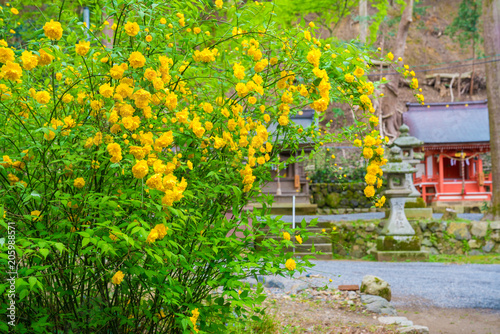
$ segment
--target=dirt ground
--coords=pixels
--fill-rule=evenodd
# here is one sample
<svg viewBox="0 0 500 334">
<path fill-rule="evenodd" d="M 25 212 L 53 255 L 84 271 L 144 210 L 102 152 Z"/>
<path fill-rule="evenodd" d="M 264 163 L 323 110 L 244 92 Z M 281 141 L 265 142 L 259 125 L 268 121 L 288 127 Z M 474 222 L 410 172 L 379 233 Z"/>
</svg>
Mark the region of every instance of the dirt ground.
<svg viewBox="0 0 500 334">
<path fill-rule="evenodd" d="M 428 308 L 424 309 L 415 307 L 403 307 L 397 308 L 399 316 L 405 316 L 416 324 L 428 327 L 430 333 L 449 334 L 469 333 L 480 334 L 496 334 L 500 333 L 500 310 L 476 309 L 459 309 L 437 308 Z"/>
<path fill-rule="evenodd" d="M 365 311 L 358 300 L 348 304 L 347 300 L 339 296 L 338 300 L 331 300 L 307 299 L 288 296 L 284 298 L 272 299 L 268 301 L 268 314 L 272 314 L 281 325 L 279 333 L 338 333 L 359 334 L 366 333 L 389 334 L 398 333 L 396 326 L 382 326 L 377 319 L 380 315 Z M 457 334 L 461 333 L 474 334 L 500 334 L 500 311 L 480 309 L 459 309 L 425 308 L 412 306 L 414 307 L 397 307 L 398 316 L 406 317 L 416 325 L 429 327 L 429 333 L 448 334 Z"/>
</svg>

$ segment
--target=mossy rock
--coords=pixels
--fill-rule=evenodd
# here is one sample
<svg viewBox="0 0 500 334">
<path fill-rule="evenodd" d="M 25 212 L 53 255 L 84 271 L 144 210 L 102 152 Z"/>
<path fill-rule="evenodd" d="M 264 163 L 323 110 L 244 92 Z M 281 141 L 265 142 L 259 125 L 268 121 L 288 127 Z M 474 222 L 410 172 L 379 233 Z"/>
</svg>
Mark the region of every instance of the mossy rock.
<svg viewBox="0 0 500 334">
<path fill-rule="evenodd" d="M 316 205 L 317 203 L 318 208 L 320 208 L 324 207 L 326 203 L 324 195 L 321 193 L 319 192 L 314 194 L 314 200 Z"/>
<path fill-rule="evenodd" d="M 342 199 L 339 193 L 333 192 L 329 194 L 328 195 L 326 198 L 326 203 L 329 207 L 333 208 L 337 208 L 339 205 Z"/>
<path fill-rule="evenodd" d="M 422 198 L 420 197 L 418 198 L 417 198 L 416 202 L 406 202 L 405 204 L 405 208 L 426 208 L 426 204 Z"/>
</svg>

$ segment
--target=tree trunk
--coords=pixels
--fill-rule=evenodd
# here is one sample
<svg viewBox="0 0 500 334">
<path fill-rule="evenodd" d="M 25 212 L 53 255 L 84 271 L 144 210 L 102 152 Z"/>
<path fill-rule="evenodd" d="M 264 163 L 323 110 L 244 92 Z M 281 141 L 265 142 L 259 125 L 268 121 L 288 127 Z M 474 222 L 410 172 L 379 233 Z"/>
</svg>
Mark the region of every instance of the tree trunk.
<svg viewBox="0 0 500 334">
<path fill-rule="evenodd" d="M 384 123 L 385 135 L 389 137 L 391 141 L 397 137 L 399 133 L 399 128 L 402 123 L 402 116 L 401 112 L 406 107 L 398 99 L 399 75 L 394 75 L 386 85 L 385 89 L 386 93 L 382 103 L 382 106 Z M 410 26 L 412 22 L 413 8 L 413 0 L 406 0 L 406 6 L 404 10 L 399 24 L 397 37 L 396 38 L 395 48 L 393 53 L 396 59 L 404 56 L 406 41 Z"/>
<path fill-rule="evenodd" d="M 360 28 L 359 37 L 360 41 L 364 44 L 366 44 L 367 40 L 368 32 L 368 11 L 367 0 L 360 0 L 359 3 L 359 30 Z"/>
<path fill-rule="evenodd" d="M 474 95 L 473 94 L 474 78 L 474 70 L 475 52 L 475 40 L 476 39 L 472 38 L 472 66 L 471 81 L 470 92 L 470 96 Z"/>
<path fill-rule="evenodd" d="M 491 157 L 492 167 L 492 201 L 490 210 L 483 219 L 500 220 L 500 61 L 495 62 L 490 62 L 485 64 L 487 93 L 489 116 L 490 138 Z M 483 7 L 483 13 L 484 29 L 483 33 L 485 57 L 491 57 L 500 54 L 500 0 L 484 0 Z"/>
</svg>

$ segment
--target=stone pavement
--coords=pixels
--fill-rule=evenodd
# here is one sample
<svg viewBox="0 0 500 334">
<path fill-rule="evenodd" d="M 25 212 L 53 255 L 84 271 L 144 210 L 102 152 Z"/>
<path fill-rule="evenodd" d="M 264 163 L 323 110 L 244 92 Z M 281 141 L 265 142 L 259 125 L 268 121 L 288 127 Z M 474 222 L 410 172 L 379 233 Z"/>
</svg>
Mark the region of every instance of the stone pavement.
<svg viewBox="0 0 500 334">
<path fill-rule="evenodd" d="M 318 218 L 318 221 L 322 222 L 327 221 L 349 221 L 364 220 L 383 219 L 386 213 L 380 212 L 369 212 L 367 213 L 355 213 L 351 214 L 329 215 L 296 215 L 296 222 L 299 223 L 304 219 L 308 222 L 315 218 Z M 465 214 L 458 214 L 459 218 L 471 220 L 480 220 L 483 216 L 483 214 L 464 213 Z M 292 222 L 292 215 L 283 215 L 282 220 L 286 222 Z M 432 215 L 434 219 L 440 219 L 443 214 L 437 213 Z"/>
</svg>

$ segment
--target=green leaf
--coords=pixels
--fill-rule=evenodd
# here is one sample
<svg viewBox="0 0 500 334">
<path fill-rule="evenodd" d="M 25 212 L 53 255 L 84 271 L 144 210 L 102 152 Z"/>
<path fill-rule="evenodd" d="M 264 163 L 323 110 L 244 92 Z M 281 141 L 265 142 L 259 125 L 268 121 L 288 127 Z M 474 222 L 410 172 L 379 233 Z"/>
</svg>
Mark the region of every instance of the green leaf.
<svg viewBox="0 0 500 334">
<path fill-rule="evenodd" d="M 54 245 L 56 248 L 57 249 L 62 253 L 65 249 L 64 245 L 61 243 L 55 243 Z"/>
<path fill-rule="evenodd" d="M 86 237 L 88 238 L 83 238 L 82 241 L 82 247 L 84 247 L 90 242 L 90 238 Z"/>
<path fill-rule="evenodd" d="M 33 288 L 38 281 L 36 277 L 32 276 L 29 279 L 29 281 L 30 289 L 33 290 Z"/>
<path fill-rule="evenodd" d="M 49 250 L 44 248 L 40 248 L 42 249 L 39 249 L 40 254 L 46 259 L 47 255 L 49 254 Z"/>
</svg>

